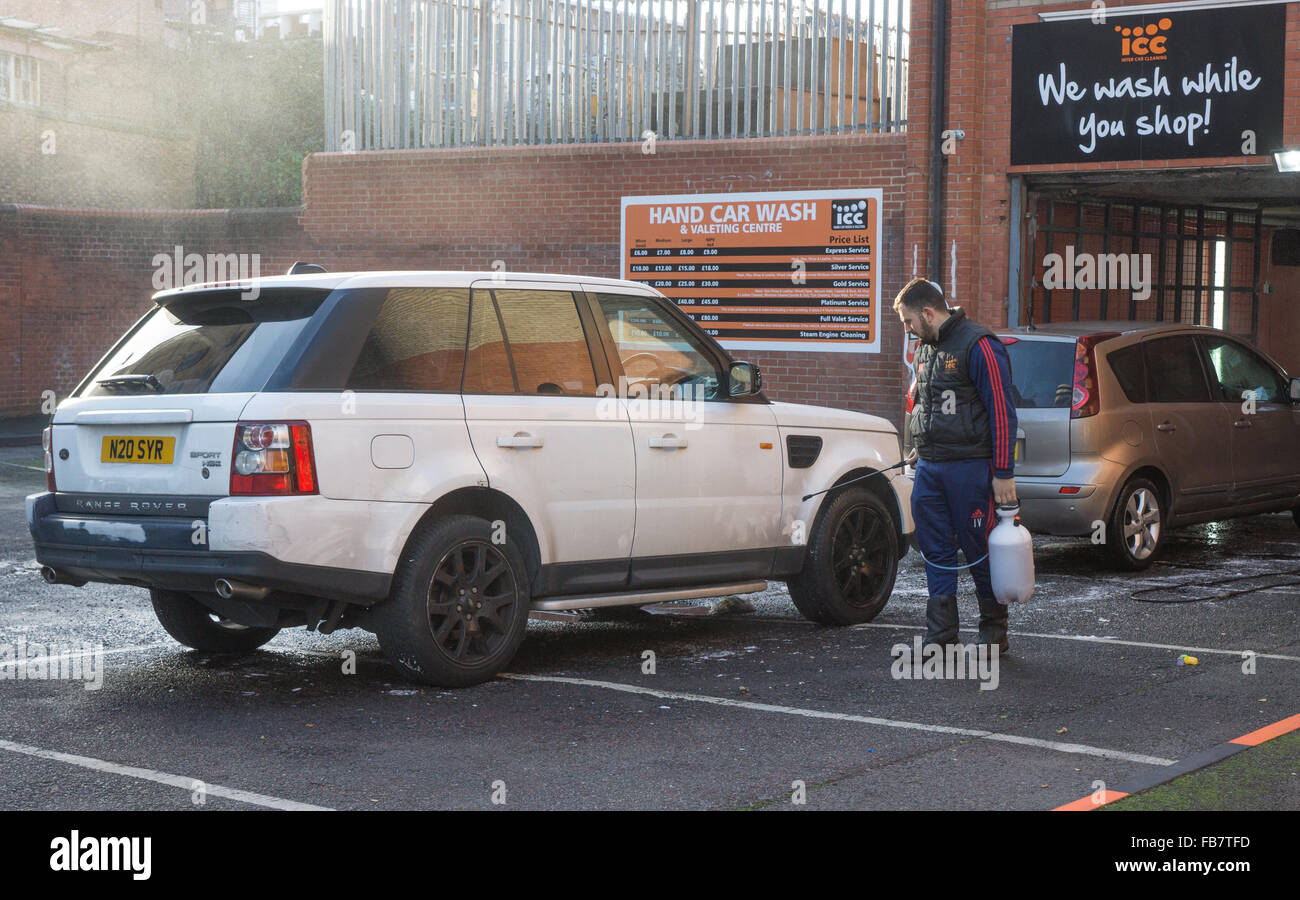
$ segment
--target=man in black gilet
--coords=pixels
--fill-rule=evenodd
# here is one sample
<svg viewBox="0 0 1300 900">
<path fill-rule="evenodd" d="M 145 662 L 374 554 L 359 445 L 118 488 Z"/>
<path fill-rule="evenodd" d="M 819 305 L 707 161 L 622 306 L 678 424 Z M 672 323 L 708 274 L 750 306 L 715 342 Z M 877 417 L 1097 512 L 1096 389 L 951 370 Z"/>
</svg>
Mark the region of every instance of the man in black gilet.
<svg viewBox="0 0 1300 900">
<path fill-rule="evenodd" d="M 908 332 L 921 339 L 916 355 L 916 379 L 907 431 L 917 469 L 911 498 L 917 545 L 927 561 L 928 600 L 925 644 L 957 643 L 959 624 L 957 602 L 957 543 L 968 563 L 983 560 L 970 567 L 980 610 L 979 642 L 1007 649 L 1007 607 L 993 598 L 987 557 L 988 535 L 995 523 L 993 503 L 1015 503 L 1014 452 L 1017 418 L 1011 395 L 1010 365 L 1004 346 L 990 330 L 967 318 L 960 307 L 950 309 L 936 283 L 916 277 L 898 295 L 893 305 Z"/>
</svg>

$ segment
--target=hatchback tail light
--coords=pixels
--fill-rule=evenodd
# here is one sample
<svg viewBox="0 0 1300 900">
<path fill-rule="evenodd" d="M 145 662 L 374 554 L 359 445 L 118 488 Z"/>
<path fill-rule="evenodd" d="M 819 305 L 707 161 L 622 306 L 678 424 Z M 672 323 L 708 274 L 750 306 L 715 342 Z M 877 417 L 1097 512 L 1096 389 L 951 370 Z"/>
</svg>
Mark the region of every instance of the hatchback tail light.
<svg viewBox="0 0 1300 900">
<path fill-rule="evenodd" d="M 1110 338 L 1118 336 L 1118 331 L 1082 336 L 1076 340 L 1076 354 L 1073 375 L 1073 384 L 1071 410 L 1071 418 L 1080 418 L 1096 415 L 1100 409 L 1095 345 Z"/>
<path fill-rule="evenodd" d="M 53 463 L 52 432 L 52 426 L 47 426 L 42 433 L 43 458 L 47 489 L 50 492 L 57 492 Z"/>
<path fill-rule="evenodd" d="M 310 428 L 306 422 L 282 423 L 239 423 L 236 427 L 231 473 L 230 490 L 231 495 L 286 495 L 318 493 Z"/>
<path fill-rule="evenodd" d="M 910 414 L 913 410 L 915 403 L 915 393 L 917 389 L 918 383 L 916 378 L 914 378 L 908 388 L 906 400 L 906 412 Z"/>
</svg>

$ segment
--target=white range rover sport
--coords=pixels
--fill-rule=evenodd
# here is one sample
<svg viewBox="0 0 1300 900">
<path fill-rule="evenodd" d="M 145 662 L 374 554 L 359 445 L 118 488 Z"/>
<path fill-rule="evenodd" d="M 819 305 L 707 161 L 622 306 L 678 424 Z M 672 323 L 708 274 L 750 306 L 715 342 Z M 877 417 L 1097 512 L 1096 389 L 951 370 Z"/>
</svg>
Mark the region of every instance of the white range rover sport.
<svg viewBox="0 0 1300 900">
<path fill-rule="evenodd" d="M 734 360 L 670 300 L 647 286 L 612 279 L 490 272 L 377 272 L 332 274 L 300 263 L 286 276 L 165 291 L 61 404 L 44 436 L 48 491 L 27 497 L 26 515 L 46 581 L 77 586 L 93 581 L 148 587 L 159 622 L 179 643 L 203 651 L 247 651 L 268 642 L 283 627 L 371 629 L 391 661 L 409 678 L 448 687 L 488 680 L 511 660 L 524 636 L 530 610 L 598 609 L 760 591 L 769 580 L 785 581 L 800 612 L 820 624 L 841 625 L 870 621 L 887 602 L 911 532 L 909 479 L 884 469 L 900 459 L 896 428 L 877 416 L 766 400 L 757 366 Z"/>
</svg>

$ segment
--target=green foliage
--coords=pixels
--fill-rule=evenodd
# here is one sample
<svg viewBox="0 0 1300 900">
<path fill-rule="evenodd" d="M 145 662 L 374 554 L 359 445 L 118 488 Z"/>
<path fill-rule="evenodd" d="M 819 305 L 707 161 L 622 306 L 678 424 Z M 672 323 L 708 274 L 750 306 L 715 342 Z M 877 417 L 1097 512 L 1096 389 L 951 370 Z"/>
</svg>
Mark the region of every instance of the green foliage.
<svg viewBox="0 0 1300 900">
<path fill-rule="evenodd" d="M 305 39 L 236 43 L 225 40 L 206 41 L 196 35 L 185 63 L 181 79 L 198 144 L 196 155 L 196 198 L 201 208 L 297 206 L 301 201 L 301 164 L 307 153 L 323 150 L 323 46 L 321 40 Z"/>
</svg>

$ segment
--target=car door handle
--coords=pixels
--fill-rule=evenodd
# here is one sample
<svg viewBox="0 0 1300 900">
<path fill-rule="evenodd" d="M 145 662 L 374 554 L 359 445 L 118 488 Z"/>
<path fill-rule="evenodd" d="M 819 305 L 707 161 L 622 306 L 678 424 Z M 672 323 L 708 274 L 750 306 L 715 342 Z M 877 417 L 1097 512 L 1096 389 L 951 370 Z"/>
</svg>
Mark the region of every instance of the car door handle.
<svg viewBox="0 0 1300 900">
<path fill-rule="evenodd" d="M 1233 422 L 1233 427 L 1238 428 L 1246 428 L 1253 427 L 1253 422 L 1248 419 L 1240 419 Z"/>
<path fill-rule="evenodd" d="M 1165 422 L 1156 426 L 1157 430 L 1163 432 L 1172 432 L 1176 430 L 1176 426 L 1169 422 Z"/>
<path fill-rule="evenodd" d="M 498 447 L 518 449 L 533 448 L 539 448 L 543 446 L 543 439 L 527 433 L 520 432 L 512 436 L 498 436 L 495 443 Z"/>
<path fill-rule="evenodd" d="M 651 437 L 648 442 L 649 447 L 661 449 L 675 449 L 686 448 L 688 444 L 687 440 L 672 434 L 667 434 L 660 437 Z"/>
</svg>

